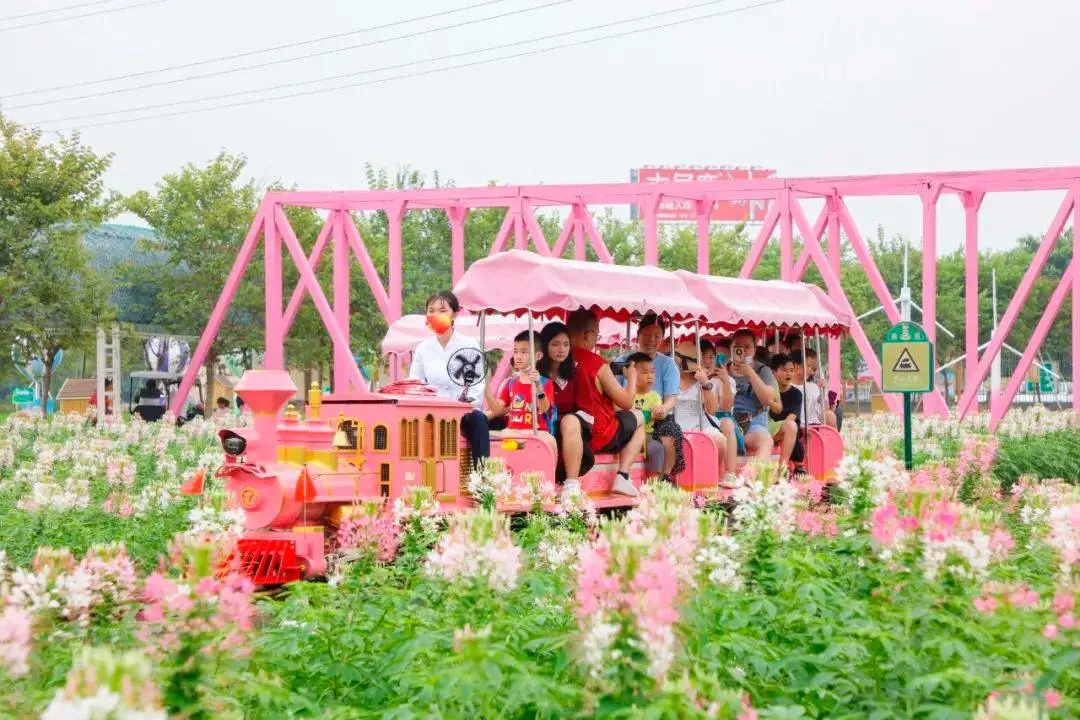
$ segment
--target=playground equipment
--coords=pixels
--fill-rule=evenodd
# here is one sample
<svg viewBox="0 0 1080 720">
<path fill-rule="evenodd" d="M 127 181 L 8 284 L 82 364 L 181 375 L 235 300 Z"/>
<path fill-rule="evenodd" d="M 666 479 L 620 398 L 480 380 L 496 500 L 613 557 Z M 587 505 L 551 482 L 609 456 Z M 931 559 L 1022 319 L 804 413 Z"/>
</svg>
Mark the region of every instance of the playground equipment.
<svg viewBox="0 0 1080 720">
<path fill-rule="evenodd" d="M 11 357 L 17 371 L 29 384 L 24 388 L 15 388 L 12 393 L 11 400 L 17 411 L 22 412 L 40 409 L 42 403 L 43 381 L 45 374 L 45 363 L 43 359 L 29 350 L 26 343 L 21 339 L 16 339 L 11 348 Z M 63 350 L 59 349 L 52 361 L 51 374 L 55 374 L 63 359 Z M 50 392 L 46 406 L 46 411 L 50 416 L 55 410 L 55 401 L 53 396 Z"/>
<path fill-rule="evenodd" d="M 121 389 L 120 385 L 121 367 L 121 347 L 119 326 L 115 325 L 108 336 L 104 328 L 99 328 L 97 333 L 96 374 L 96 397 L 101 398 L 95 410 L 98 424 L 104 423 L 106 406 L 104 399 L 106 395 L 105 384 L 108 378 L 112 383 L 112 397 L 111 406 L 116 409 L 121 408 Z"/>
</svg>

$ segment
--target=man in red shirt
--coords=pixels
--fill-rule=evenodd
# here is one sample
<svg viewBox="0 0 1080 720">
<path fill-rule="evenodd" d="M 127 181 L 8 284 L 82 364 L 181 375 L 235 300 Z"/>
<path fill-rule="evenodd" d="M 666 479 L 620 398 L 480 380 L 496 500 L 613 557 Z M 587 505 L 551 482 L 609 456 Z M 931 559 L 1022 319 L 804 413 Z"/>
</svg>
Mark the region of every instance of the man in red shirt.
<svg viewBox="0 0 1080 720">
<path fill-rule="evenodd" d="M 635 456 L 643 448 L 644 424 L 640 411 L 633 410 L 634 394 L 632 388 L 636 387 L 636 371 L 631 364 L 626 371 L 628 390 L 620 385 L 606 361 L 594 351 L 599 335 L 599 321 L 592 311 L 582 308 L 569 314 L 567 322 L 572 347 L 571 351 L 574 367 L 570 398 L 565 404 L 561 393 L 558 403 L 569 411 L 559 419 L 561 450 L 566 475 L 564 494 L 580 492 L 579 476 L 583 464 L 591 468 L 593 453 L 618 453 L 619 465 L 612 492 L 634 497 L 639 494 L 628 477 Z"/>
</svg>

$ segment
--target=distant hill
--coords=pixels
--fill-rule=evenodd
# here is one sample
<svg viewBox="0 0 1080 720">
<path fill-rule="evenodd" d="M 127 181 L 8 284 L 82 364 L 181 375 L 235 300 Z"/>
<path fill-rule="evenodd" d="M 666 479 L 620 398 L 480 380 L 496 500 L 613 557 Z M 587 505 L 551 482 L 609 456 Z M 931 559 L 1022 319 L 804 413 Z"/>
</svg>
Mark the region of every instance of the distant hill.
<svg viewBox="0 0 1080 720">
<path fill-rule="evenodd" d="M 137 241 L 154 236 L 153 229 L 127 225 L 104 224 L 86 233 L 83 237 L 84 245 L 91 254 L 94 268 L 102 272 L 109 272 L 119 264 L 126 261 L 131 261 L 138 265 L 143 265 L 163 261 L 164 255 L 160 253 L 144 253 L 137 250 Z"/>
<path fill-rule="evenodd" d="M 84 234 L 83 239 L 85 248 L 90 252 L 92 265 L 100 272 L 113 276 L 115 269 L 123 263 L 130 262 L 140 266 L 163 262 L 166 258 L 165 253 L 141 252 L 138 247 L 138 240 L 152 237 L 154 233 L 152 229 L 120 224 L 104 224 Z M 152 323 L 154 318 L 145 316 L 146 301 L 141 303 L 136 300 L 137 293 L 131 288 L 118 288 L 113 292 L 112 301 L 118 307 L 121 321 L 140 325 Z"/>
</svg>

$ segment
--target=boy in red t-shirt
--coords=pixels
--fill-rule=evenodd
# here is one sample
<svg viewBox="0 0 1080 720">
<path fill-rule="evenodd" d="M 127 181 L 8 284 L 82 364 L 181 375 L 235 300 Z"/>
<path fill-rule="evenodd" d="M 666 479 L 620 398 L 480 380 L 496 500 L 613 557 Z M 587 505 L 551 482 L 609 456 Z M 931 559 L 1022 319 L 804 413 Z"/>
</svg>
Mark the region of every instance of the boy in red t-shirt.
<svg viewBox="0 0 1080 720">
<path fill-rule="evenodd" d="M 513 430 L 533 430 L 532 411 L 538 405 L 536 428 L 550 433 L 549 418 L 551 407 L 550 397 L 554 394 L 551 381 L 541 376 L 535 368 L 535 362 L 541 357 L 539 337 L 534 333 L 532 340 L 534 355 L 530 361 L 530 342 L 529 331 L 525 330 L 515 337 L 511 364 L 516 374 L 501 386 L 498 397 L 491 395 L 490 386 L 485 386 L 485 394 L 489 409 L 488 416 L 489 420 L 505 416 L 508 418 L 506 428 Z"/>
<path fill-rule="evenodd" d="M 618 453 L 618 471 L 612 487 L 612 492 L 634 497 L 639 494 L 629 478 L 629 473 L 636 454 L 642 447 L 644 439 L 643 415 L 633 408 L 636 383 L 636 370 L 632 364 L 626 368 L 627 389 L 620 385 L 604 358 L 594 352 L 599 335 L 599 320 L 589 309 L 581 308 L 569 314 L 567 321 L 572 347 L 571 354 L 574 364 L 572 391 L 571 412 L 560 417 L 559 424 L 562 457 L 566 475 L 564 494 L 580 492 L 579 476 L 583 466 L 591 467 L 594 453 Z"/>
<path fill-rule="evenodd" d="M 113 384 L 111 378 L 106 378 L 104 385 L 105 389 L 105 415 L 112 415 L 112 398 L 110 394 L 112 392 Z M 91 395 L 89 399 L 89 404 L 96 409 L 98 405 L 98 397 L 96 389 Z"/>
</svg>

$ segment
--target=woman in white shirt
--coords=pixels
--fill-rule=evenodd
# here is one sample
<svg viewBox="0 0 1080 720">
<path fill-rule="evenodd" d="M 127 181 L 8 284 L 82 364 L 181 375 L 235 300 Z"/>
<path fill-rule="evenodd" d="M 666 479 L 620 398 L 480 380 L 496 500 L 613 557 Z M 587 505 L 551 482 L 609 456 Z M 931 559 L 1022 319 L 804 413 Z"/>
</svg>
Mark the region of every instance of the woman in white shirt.
<svg viewBox="0 0 1080 720">
<path fill-rule="evenodd" d="M 676 349 L 676 357 L 680 370 L 679 390 L 674 411 L 675 420 L 683 431 L 695 431 L 707 434 L 716 446 L 720 471 L 723 475 L 725 485 L 730 485 L 734 479 L 734 466 L 728 466 L 728 442 L 732 440 L 720 428 L 720 422 L 714 418 L 719 408 L 721 395 L 726 395 L 730 403 L 730 393 L 723 393 L 718 383 L 730 383 L 729 378 L 711 379 L 708 372 L 696 363 L 697 347 L 681 343 Z"/>
<path fill-rule="evenodd" d="M 460 309 L 458 299 L 451 291 L 441 291 L 428 298 L 425 307 L 429 327 L 435 334 L 419 343 L 414 350 L 409 377 L 423 382 L 432 387 L 440 397 L 455 400 L 461 400 L 463 387 L 448 376 L 447 365 L 454 353 L 464 348 L 481 349 L 477 341 L 454 330 L 454 322 Z M 478 459 L 488 457 L 490 453 L 490 432 L 486 417 L 481 408 L 484 394 L 484 378 L 480 378 L 478 382 L 465 388 L 465 394 L 474 409 L 463 416 L 460 426 L 462 435 L 468 440 L 474 462 Z"/>
</svg>

